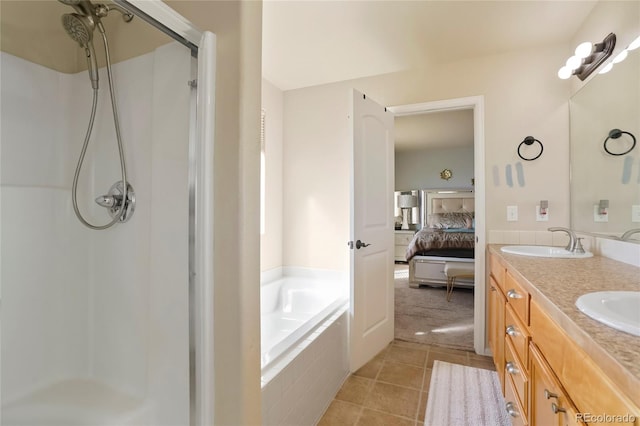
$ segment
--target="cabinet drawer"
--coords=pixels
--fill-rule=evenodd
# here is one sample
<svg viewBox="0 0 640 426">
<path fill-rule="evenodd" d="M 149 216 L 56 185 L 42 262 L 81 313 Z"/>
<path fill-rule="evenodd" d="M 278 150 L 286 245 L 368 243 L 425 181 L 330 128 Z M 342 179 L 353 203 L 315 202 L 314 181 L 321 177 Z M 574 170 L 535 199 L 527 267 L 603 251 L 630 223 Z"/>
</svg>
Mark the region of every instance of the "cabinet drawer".
<svg viewBox="0 0 640 426">
<path fill-rule="evenodd" d="M 400 233 L 396 232 L 395 235 L 395 245 L 403 245 L 408 246 L 411 241 L 413 240 L 414 234 L 413 232 L 404 233 Z"/>
<path fill-rule="evenodd" d="M 528 347 L 530 336 L 527 330 L 524 326 L 514 314 L 512 307 L 507 304 L 505 311 L 505 325 L 506 341 L 511 343 L 513 349 L 522 366 L 528 366 Z"/>
<path fill-rule="evenodd" d="M 528 378 L 527 371 L 523 367 L 515 353 L 513 346 L 509 340 L 507 340 L 505 346 L 505 376 L 511 377 L 514 387 L 514 391 L 523 410 L 525 417 L 527 413 L 528 389 Z"/>
<path fill-rule="evenodd" d="M 520 284 L 516 279 L 512 277 L 510 273 L 506 271 L 504 292 L 507 298 L 507 304 L 511 306 L 518 317 L 523 323 L 524 325 L 529 326 L 529 305 L 530 295 Z"/>
<path fill-rule="evenodd" d="M 490 273 L 494 278 L 501 289 L 504 292 L 505 269 L 498 259 L 495 255 L 490 255 L 489 258 Z"/>
<path fill-rule="evenodd" d="M 526 415 L 522 408 L 522 407 L 515 394 L 513 382 L 510 377 L 505 377 L 505 408 L 508 414 L 511 421 L 512 426 L 524 426 L 528 424 Z"/>
</svg>

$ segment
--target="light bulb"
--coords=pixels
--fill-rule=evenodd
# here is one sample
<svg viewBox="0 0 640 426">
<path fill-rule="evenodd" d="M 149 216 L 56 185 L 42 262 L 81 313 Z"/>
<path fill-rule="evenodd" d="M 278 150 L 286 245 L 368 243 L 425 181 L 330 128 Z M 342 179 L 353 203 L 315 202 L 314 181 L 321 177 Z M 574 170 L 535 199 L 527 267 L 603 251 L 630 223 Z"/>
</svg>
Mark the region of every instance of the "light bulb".
<svg viewBox="0 0 640 426">
<path fill-rule="evenodd" d="M 562 66 L 564 67 L 560 68 L 557 74 L 559 78 L 564 80 L 570 78 L 572 74 L 572 69 L 566 66 Z"/>
<path fill-rule="evenodd" d="M 638 36 L 635 40 L 631 42 L 631 43 L 627 48 L 627 50 L 633 50 L 638 48 L 639 46 L 640 48 L 640 36 Z"/>
<path fill-rule="evenodd" d="M 613 63 L 611 62 L 609 63 L 599 71 L 599 74 L 604 74 L 610 71 L 613 67 Z"/>
<path fill-rule="evenodd" d="M 580 44 L 579 44 L 575 50 L 575 55 L 580 58 L 584 58 L 588 57 L 591 53 L 592 49 L 592 43 L 590 42 L 584 42 Z"/>
<path fill-rule="evenodd" d="M 572 70 L 574 70 L 578 68 L 582 63 L 582 59 L 576 56 L 571 56 L 566 62 L 566 66 Z"/>
<path fill-rule="evenodd" d="M 615 64 L 622 62 L 627 57 L 628 53 L 628 52 L 626 49 L 622 51 L 611 61 Z"/>
</svg>

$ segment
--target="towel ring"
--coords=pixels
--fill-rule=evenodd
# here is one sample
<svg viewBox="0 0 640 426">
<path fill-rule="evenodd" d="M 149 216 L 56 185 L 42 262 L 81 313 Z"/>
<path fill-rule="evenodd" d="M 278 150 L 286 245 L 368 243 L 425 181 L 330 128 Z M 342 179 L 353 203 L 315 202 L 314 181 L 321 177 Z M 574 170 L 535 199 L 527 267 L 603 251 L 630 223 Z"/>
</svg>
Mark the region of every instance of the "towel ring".
<svg viewBox="0 0 640 426">
<path fill-rule="evenodd" d="M 632 151 L 636 144 L 636 138 L 632 133 L 618 129 L 612 129 L 609 133 L 607 138 L 605 140 L 603 146 L 605 151 L 609 154 L 615 156 L 621 156 L 626 154 Z M 627 150 L 623 152 L 619 153 L 614 153 L 608 150 L 607 144 L 610 139 L 616 139 L 620 138 L 623 134 L 628 134 L 632 139 L 632 143 L 631 147 Z"/>
<path fill-rule="evenodd" d="M 519 144 L 517 152 L 520 158 L 526 161 L 531 161 L 535 160 L 541 156 L 543 152 L 543 146 L 541 142 L 537 139 L 532 136 L 528 136 L 524 138 L 524 140 Z M 536 156 L 531 158 L 527 158 L 523 157 L 520 151 L 523 144 L 530 146 L 535 142 L 537 142 L 540 146 L 540 152 Z"/>
</svg>

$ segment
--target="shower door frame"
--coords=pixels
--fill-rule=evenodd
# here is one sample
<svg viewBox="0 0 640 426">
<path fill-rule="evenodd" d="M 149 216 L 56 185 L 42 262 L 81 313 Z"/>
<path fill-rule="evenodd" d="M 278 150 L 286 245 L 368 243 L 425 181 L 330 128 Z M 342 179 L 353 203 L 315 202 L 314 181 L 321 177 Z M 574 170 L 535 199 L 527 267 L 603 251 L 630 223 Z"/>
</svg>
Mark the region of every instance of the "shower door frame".
<svg viewBox="0 0 640 426">
<path fill-rule="evenodd" d="M 202 425 L 213 424 L 214 417 L 213 332 L 213 278 L 211 256 L 213 249 L 213 157 L 214 120 L 204 118 L 213 116 L 215 76 L 215 35 L 209 32 L 202 32 L 189 21 L 160 0 L 112 0 L 135 15 L 190 49 L 192 57 L 197 60 L 197 69 L 192 69 L 189 147 L 189 257 L 188 289 L 189 295 L 189 395 L 190 404 L 189 425 Z M 202 44 L 214 52 L 206 51 L 202 59 L 197 55 Z"/>
</svg>

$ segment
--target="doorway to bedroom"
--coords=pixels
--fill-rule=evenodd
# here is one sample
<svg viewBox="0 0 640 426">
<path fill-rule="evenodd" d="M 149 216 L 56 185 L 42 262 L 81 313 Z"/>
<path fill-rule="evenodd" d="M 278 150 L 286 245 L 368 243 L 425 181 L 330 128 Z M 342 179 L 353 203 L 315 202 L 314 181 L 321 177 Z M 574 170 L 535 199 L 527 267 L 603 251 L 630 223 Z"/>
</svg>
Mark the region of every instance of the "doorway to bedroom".
<svg viewBox="0 0 640 426">
<path fill-rule="evenodd" d="M 477 278 L 460 279 L 447 301 L 445 263 L 451 261 L 450 265 L 485 263 L 474 251 L 483 252 L 484 205 L 482 129 L 483 101 L 481 97 L 475 97 L 394 107 L 390 109 L 395 113 L 395 157 L 396 247 L 394 284 L 395 290 L 395 339 L 484 353 L 484 292 L 483 267 L 479 265 L 470 268 Z M 457 204 L 435 206 L 433 197 L 457 197 L 458 193 L 463 197 L 479 198 L 478 206 Z M 429 238 L 446 239 L 442 241 L 428 240 L 428 246 L 410 247 L 420 229 Z M 415 196 L 414 206 L 403 211 L 397 203 L 401 193 Z M 449 216 L 460 217 L 470 216 L 471 220 L 463 224 L 448 223 Z M 449 243 L 446 238 L 465 239 L 464 250 L 458 250 L 457 242 Z"/>
</svg>

